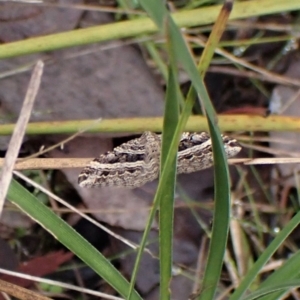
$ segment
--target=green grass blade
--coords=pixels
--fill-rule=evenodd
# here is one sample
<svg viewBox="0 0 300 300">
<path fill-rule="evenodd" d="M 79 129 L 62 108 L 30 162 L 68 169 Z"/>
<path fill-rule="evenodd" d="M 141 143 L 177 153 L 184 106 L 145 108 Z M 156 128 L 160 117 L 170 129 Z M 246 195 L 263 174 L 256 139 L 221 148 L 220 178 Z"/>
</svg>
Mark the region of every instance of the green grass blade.
<svg viewBox="0 0 300 300">
<path fill-rule="evenodd" d="M 203 102 L 207 113 L 208 121 L 214 149 L 214 157 L 218 171 L 215 172 L 215 181 L 217 188 L 215 196 L 220 205 L 216 204 L 217 216 L 221 213 L 225 216 L 221 219 L 223 223 L 217 221 L 217 230 L 215 225 L 214 233 L 218 233 L 218 227 L 222 233 L 222 237 L 220 240 L 220 232 L 218 235 L 218 241 L 215 237 L 212 245 L 218 244 L 217 248 L 221 248 L 221 255 L 217 252 L 218 259 L 213 262 L 216 255 L 210 256 L 208 270 L 204 288 L 205 292 L 200 295 L 209 299 L 213 298 L 220 274 L 227 237 L 229 220 L 229 195 L 228 166 L 227 168 L 225 153 L 218 128 L 214 110 L 200 75 L 187 47 L 179 29 L 177 27 L 172 19 L 170 19 L 168 12 L 162 3 L 154 5 L 152 1 L 141 0 L 140 2 L 147 12 L 154 20 L 161 30 L 166 20 L 169 20 L 170 37 L 174 46 L 172 53 L 174 53 L 177 61 L 180 62 L 183 67 L 190 77 L 195 89 Z M 187 108 L 193 100 L 190 98 L 188 104 L 186 102 Z M 179 122 L 178 130 L 184 123 Z M 160 182 L 163 181 L 164 169 L 162 173 L 162 177 Z M 160 186 L 159 184 L 157 195 L 160 193 Z M 186 115 L 182 117 L 183 121 L 187 116 Z M 219 245 L 221 241 L 223 245 Z M 212 266 L 214 270 L 210 270 Z M 165 166 L 167 168 L 167 162 Z M 175 133 L 175 138 L 177 137 Z"/>
<path fill-rule="evenodd" d="M 198 298 L 204 300 L 208 300 L 213 299 L 216 292 L 221 272 L 226 247 L 229 228 L 230 216 L 230 187 L 229 172 L 224 151 L 223 144 L 221 140 L 220 133 L 214 119 L 215 114 L 209 98 L 206 92 L 205 97 L 201 98 L 206 111 L 208 115 L 208 123 L 212 141 L 213 148 L 214 166 L 215 206 L 212 233 L 207 262 L 202 283 L 200 287 L 202 291 Z M 217 20 L 210 35 L 200 60 L 199 67 L 200 74 L 204 75 L 209 65 L 219 41 L 225 29 L 228 18 L 232 9 L 232 1 L 225 1 Z"/>
<path fill-rule="evenodd" d="M 33 122 L 28 124 L 26 131 L 26 135 L 49 134 L 70 134 L 75 133 L 81 130 L 87 129 L 86 132 L 93 133 L 105 132 L 106 133 L 120 133 L 124 132 L 129 133 L 135 133 L 150 130 L 156 132 L 162 131 L 163 123 L 163 117 L 149 117 L 147 118 L 121 118 L 98 120 L 82 120 L 62 121 L 40 122 Z M 294 132 L 299 131 L 300 125 L 300 117 L 291 117 L 283 115 L 271 115 L 266 118 L 265 116 L 251 115 L 239 115 L 218 115 L 219 125 L 223 131 L 259 131 L 263 132 L 274 131 L 279 132 L 290 131 Z M 184 130 L 189 131 L 208 131 L 207 121 L 204 116 L 190 116 Z M 0 135 L 11 135 L 13 131 L 15 124 L 11 123 L 12 124 L 0 124 Z"/>
<path fill-rule="evenodd" d="M 7 196 L 8 199 L 19 207 L 23 211 L 36 221 L 49 232 L 59 241 L 69 249 L 89 266 L 117 291 L 125 298 L 129 289 L 129 283 L 107 259 L 71 227 L 37 199 L 27 190 L 14 180 L 12 180 Z M 132 299 L 141 300 L 141 298 L 136 291 L 133 291 L 133 295 Z"/>
<path fill-rule="evenodd" d="M 169 287 L 172 275 L 173 253 L 172 244 L 173 246 L 173 230 L 174 208 L 174 199 L 176 180 L 176 169 L 177 161 L 175 156 L 173 161 L 167 178 L 163 187 L 162 196 L 159 201 L 160 205 L 159 210 L 159 237 L 160 277 L 160 299 L 170 299 L 170 291 Z M 178 123 L 179 115 L 179 104 L 184 102 L 181 94 L 177 77 L 177 65 L 172 52 L 174 46 L 171 41 L 168 34 L 168 27 L 169 23 L 166 22 L 167 34 L 167 41 L 170 63 L 165 102 L 163 133 L 161 159 L 161 172 L 163 171 L 167 157 L 169 153 L 172 140 Z"/>
<path fill-rule="evenodd" d="M 293 280 L 289 280 L 284 283 L 282 283 L 275 285 L 271 287 L 263 288 L 256 291 L 245 297 L 240 299 L 244 300 L 265 299 L 264 296 L 267 295 L 270 297 L 267 299 L 274 299 L 274 300 L 278 299 L 282 299 L 281 297 L 277 297 L 277 295 L 281 295 L 285 293 L 285 292 L 289 290 L 300 286 L 300 279 L 297 279 Z"/>
<path fill-rule="evenodd" d="M 51 51 L 68 47 L 97 43 L 117 39 L 134 37 L 157 32 L 157 28 L 149 18 L 142 18 L 130 21 L 125 21 L 80 29 L 39 37 L 31 38 L 19 41 L 0 45 L 0 59 L 5 58 L 47 51 Z M 300 9 L 300 2 L 293 0 L 277 1 L 279 0 L 253 0 L 251 1 L 240 1 L 235 4 L 231 19 L 241 19 L 255 16 L 292 11 L 296 11 Z M 192 10 L 183 11 L 173 14 L 176 23 L 181 27 L 189 27 L 210 24 L 214 22 L 221 7 L 220 5 L 214 5 Z M 157 1 L 153 1 L 152 9 L 156 9 L 153 4 L 158 4 Z"/>
<path fill-rule="evenodd" d="M 269 288 L 273 289 L 272 288 L 276 287 L 281 284 L 289 282 L 293 279 L 298 278 L 299 278 L 300 270 L 300 250 L 296 253 L 286 261 L 285 262 L 282 266 L 275 271 L 264 281 L 260 284 L 259 289 L 259 290 Z M 288 291 L 284 289 L 283 289 L 276 293 L 273 293 L 270 295 L 262 297 L 261 300 L 264 300 L 279 299 Z M 299 283 L 300 285 L 300 281 L 298 281 Z M 258 292 L 258 289 L 257 291 L 254 292 Z"/>
<path fill-rule="evenodd" d="M 212 235 L 209 249 L 209 253 L 203 280 L 201 284 L 201 294 L 199 295 L 199 299 L 214 299 L 215 294 L 221 273 L 223 263 L 223 259 L 226 247 L 229 227 L 230 213 L 230 196 L 229 173 L 227 164 L 224 163 L 224 159 L 223 151 L 224 153 L 223 145 L 220 146 L 220 137 L 210 120 L 208 120 L 210 128 L 211 138 L 215 144 L 213 153 L 215 168 L 214 178 L 215 188 L 215 206 L 213 222 Z"/>
<path fill-rule="evenodd" d="M 259 272 L 285 240 L 294 229 L 299 225 L 300 221 L 300 212 L 298 212 L 285 226 L 278 234 L 270 244 L 260 256 L 251 269 L 245 276 L 243 280 L 233 294 L 231 295 L 230 300 L 237 300 L 241 299 L 244 294 L 255 279 L 258 276 Z"/>
<path fill-rule="evenodd" d="M 162 153 L 161 156 L 161 180 L 164 184 L 159 184 L 158 190 L 155 196 L 153 207 L 150 213 L 149 217 L 140 246 L 139 252 L 137 256 L 131 282 L 131 289 L 133 289 L 134 283 L 137 275 L 138 267 L 142 254 L 142 249 L 144 249 L 147 239 L 158 205 L 160 205 L 159 214 L 159 219 L 160 233 L 159 237 L 160 245 L 160 279 L 160 289 L 161 299 L 166 299 L 170 298 L 169 285 L 171 277 L 172 263 L 172 248 L 173 226 L 174 195 L 176 179 L 176 160 L 177 148 L 180 132 L 174 133 L 178 122 L 179 114 L 179 103 L 184 101 L 179 88 L 177 78 L 177 68 L 175 63 L 172 59 L 170 63 L 165 105 L 165 113 L 163 125 Z M 172 144 L 171 142 L 176 134 L 176 142 Z M 171 43 L 168 48 L 172 48 Z M 166 168 L 166 172 L 162 171 Z"/>
</svg>

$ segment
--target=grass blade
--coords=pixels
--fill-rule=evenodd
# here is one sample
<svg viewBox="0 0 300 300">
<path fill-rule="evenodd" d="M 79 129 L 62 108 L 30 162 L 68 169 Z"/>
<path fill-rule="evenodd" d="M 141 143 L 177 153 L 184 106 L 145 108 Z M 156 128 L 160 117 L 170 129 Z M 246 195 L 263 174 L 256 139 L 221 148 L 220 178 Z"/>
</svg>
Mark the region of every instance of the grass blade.
<svg viewBox="0 0 300 300">
<path fill-rule="evenodd" d="M 218 260 L 213 271 L 208 272 L 206 276 L 204 297 L 208 299 L 213 297 L 220 274 L 227 237 L 229 220 L 229 193 L 228 166 L 227 168 L 225 153 L 218 128 L 214 110 L 198 70 L 179 30 L 170 16 L 163 4 L 153 3 L 152 1 L 140 0 L 141 4 L 159 27 L 163 30 L 163 24 L 168 20 L 170 38 L 173 45 L 174 45 L 172 53 L 181 64 L 190 77 L 194 87 L 203 102 L 207 115 L 214 151 L 214 155 L 215 163 L 218 169 L 215 173 L 215 181 L 217 188 L 216 197 L 220 205 L 216 204 L 216 210 L 219 214 L 225 205 L 225 212 L 219 223 L 217 220 L 215 228 L 221 228 L 222 236 L 221 240 L 222 245 L 219 244 L 217 248 L 220 247 L 222 253 L 219 255 Z M 190 113 L 193 102 L 192 97 L 189 97 L 184 109 L 185 113 L 181 117 L 172 142 L 172 146 L 176 145 L 177 135 L 185 124 Z M 166 160 L 154 202 L 154 208 L 160 196 L 162 186 L 162 182 L 168 178 L 163 176 L 168 172 L 172 162 L 170 157 L 170 165 L 168 165 L 168 159 Z M 213 246 L 221 241 L 218 237 L 218 242 L 215 237 L 212 242 Z M 212 266 L 212 256 L 210 256 L 209 263 L 209 267 Z M 170 153 L 175 149 L 170 148 Z M 214 277 L 210 276 L 214 271 Z M 219 231 L 214 228 L 215 233 Z"/>
<path fill-rule="evenodd" d="M 174 200 L 176 180 L 176 169 L 177 161 L 175 156 L 169 171 L 168 177 L 164 183 L 163 190 L 161 194 L 162 196 L 159 201 L 160 205 L 159 210 L 159 239 L 160 273 L 160 299 L 170 299 L 170 292 L 169 285 L 171 280 L 173 259 L 172 253 L 173 237 L 174 204 Z M 168 32 L 169 23 L 166 20 L 167 41 L 170 63 L 169 67 L 167 88 L 165 102 L 162 146 L 161 157 L 161 172 L 163 171 L 167 157 L 170 151 L 171 142 L 174 136 L 179 117 L 179 104 L 184 102 L 181 93 L 177 78 L 177 64 L 172 51 L 173 45 Z"/>
<path fill-rule="evenodd" d="M 80 258 L 98 274 L 102 277 L 117 291 L 124 297 L 127 295 L 129 287 L 129 283 L 107 259 L 72 228 L 48 208 L 44 205 L 28 191 L 17 182 L 12 180 L 7 196 L 8 199 L 19 207 L 23 211 L 36 221 L 54 236 L 58 240 Z M 133 291 L 133 295 L 132 299 L 141 300 L 141 298 L 136 291 Z"/>
<path fill-rule="evenodd" d="M 258 276 L 259 272 L 285 240 L 294 229 L 299 225 L 300 221 L 300 212 L 298 212 L 285 226 L 278 234 L 270 244 L 260 256 L 251 269 L 246 275 L 243 280 L 235 291 L 229 299 L 232 300 L 237 300 L 241 298 L 248 288 L 256 278 Z"/>
</svg>

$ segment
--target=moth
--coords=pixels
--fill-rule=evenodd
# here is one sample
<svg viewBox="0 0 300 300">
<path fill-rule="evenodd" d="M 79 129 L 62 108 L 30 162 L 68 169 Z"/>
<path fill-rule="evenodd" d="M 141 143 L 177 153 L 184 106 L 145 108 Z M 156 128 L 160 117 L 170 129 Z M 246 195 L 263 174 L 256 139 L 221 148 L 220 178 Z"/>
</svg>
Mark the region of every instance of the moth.
<svg viewBox="0 0 300 300">
<path fill-rule="evenodd" d="M 159 178 L 160 156 L 162 136 L 149 131 L 146 131 L 138 138 L 129 141 L 98 157 L 93 160 L 83 169 L 78 178 L 78 182 L 81 187 L 107 187 L 109 186 L 135 188 L 140 187 L 146 183 Z M 213 159 L 211 138 L 206 132 L 196 133 L 184 132 L 181 137 L 178 147 L 177 162 L 177 174 L 190 173 L 205 169 L 213 165 Z M 222 136 L 223 143 L 225 152 L 228 158 L 232 157 L 241 151 L 241 147 L 237 141 L 226 136 Z"/>
</svg>

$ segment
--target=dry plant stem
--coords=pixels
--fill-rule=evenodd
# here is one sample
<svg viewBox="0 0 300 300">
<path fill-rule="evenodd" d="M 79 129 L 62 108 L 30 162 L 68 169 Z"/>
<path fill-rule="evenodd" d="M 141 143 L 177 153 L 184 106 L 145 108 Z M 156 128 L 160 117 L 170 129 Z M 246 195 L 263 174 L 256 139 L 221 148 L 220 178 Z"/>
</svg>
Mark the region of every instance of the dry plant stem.
<svg viewBox="0 0 300 300">
<path fill-rule="evenodd" d="M 79 50 L 65 54 L 61 54 L 60 59 L 64 61 L 95 53 L 123 47 L 129 45 L 137 44 L 149 41 L 153 41 L 153 36 L 145 37 L 135 39 L 135 38 L 124 41 L 117 41 L 111 42 L 107 45 L 103 45 L 95 47 L 91 49 Z M 0 72 L 0 79 L 12 76 L 18 74 L 22 73 L 27 72 L 35 65 L 37 61 L 33 61 L 33 62 L 20 66 L 14 69 L 14 68 L 7 71 Z M 57 63 L 57 61 L 53 58 L 48 57 L 43 59 L 45 66 L 50 65 Z M 156 42 L 160 41 L 164 41 L 164 39 L 155 39 Z"/>
<path fill-rule="evenodd" d="M 104 119 L 98 123 L 94 123 L 98 120 L 83 120 L 63 121 L 39 122 L 29 123 L 26 130 L 26 134 L 30 135 L 45 134 L 72 134 L 83 130 L 89 133 L 100 133 L 104 136 L 108 133 L 124 133 L 128 134 L 133 133 L 141 133 L 145 131 L 162 132 L 163 117 L 152 117 L 150 118 L 130 118 Z M 300 118 L 296 117 L 273 115 L 265 116 L 257 115 L 235 114 L 218 115 L 218 124 L 223 132 L 230 131 L 234 132 L 239 131 L 259 131 L 263 132 L 276 131 L 280 132 L 287 131 L 300 132 Z M 191 116 L 188 121 L 184 131 L 193 132 L 208 131 L 206 118 L 202 116 Z M 15 124 L 0 124 L 0 135 L 9 135 L 14 131 Z M 88 126 L 91 129 L 85 130 Z"/>
<path fill-rule="evenodd" d="M 199 249 L 197 263 L 197 265 L 194 280 L 194 282 L 192 290 L 192 294 L 196 294 L 200 291 L 198 291 L 200 284 L 202 276 L 202 273 L 204 269 L 205 263 L 207 258 L 208 244 L 208 237 L 205 235 L 204 234 L 201 240 L 201 245 Z"/>
<path fill-rule="evenodd" d="M 290 151 L 279 150 L 271 148 L 265 146 L 261 146 L 252 144 L 247 144 L 241 143 L 244 147 L 249 149 L 258 151 L 274 155 L 279 156 L 287 156 L 288 160 L 290 157 L 291 159 L 296 158 L 296 159 L 299 158 L 299 152 L 295 151 L 294 152 Z M 293 162 L 295 161 L 290 161 Z M 282 163 L 284 163 L 283 161 Z"/>
<path fill-rule="evenodd" d="M 283 145 L 299 146 L 298 145 L 298 141 L 296 140 L 289 140 L 286 138 L 279 138 L 257 137 L 254 138 L 249 136 L 248 137 L 240 136 L 238 138 L 239 140 L 241 145 L 245 148 L 262 152 L 270 154 L 275 155 L 281 160 L 280 156 L 284 157 L 285 156 L 286 156 L 288 160 L 289 158 L 294 159 L 292 158 L 298 159 L 299 157 L 299 151 L 281 150 L 272 148 L 265 146 L 260 146 L 257 144 L 253 144 L 253 142 L 268 142 L 277 143 Z M 250 143 L 244 143 L 240 141 L 247 141 Z M 292 159 L 291 162 L 297 162 L 297 160 L 293 161 Z M 284 163 L 286 162 L 281 162 Z"/>
<path fill-rule="evenodd" d="M 261 269 L 260 274 L 273 271 L 277 269 L 283 265 L 286 261 L 285 259 L 279 259 L 275 261 L 272 261 L 266 265 Z"/>
<path fill-rule="evenodd" d="M 31 159 L 22 160 L 24 159 L 17 160 L 15 166 L 14 165 L 14 170 L 41 170 L 58 169 L 81 168 L 85 167 L 89 162 L 92 158 L 29 158 Z M 0 159 L 0 168 L 3 163 L 4 159 Z"/>
<path fill-rule="evenodd" d="M 286 110 L 297 100 L 300 95 L 300 89 L 289 99 L 288 99 L 286 103 L 282 106 L 280 112 L 279 110 L 278 114 L 283 114 L 285 111 Z"/>
<path fill-rule="evenodd" d="M 14 42 L 0 46 L 0 57 L 4 58 L 34 53 L 44 51 L 51 51 L 68 47 L 102 42 L 118 38 L 118 39 L 149 34 L 157 32 L 157 28 L 151 20 L 147 18 L 141 18 L 136 20 L 119 22 L 112 24 L 108 24 L 81 29 L 45 36 L 32 38 L 25 40 Z M 299 1 L 291 0 L 280 1 L 268 0 L 254 0 L 250 1 L 237 1 L 230 16 L 230 20 L 240 19 L 273 13 L 279 13 L 299 10 Z M 220 10 L 220 4 L 208 7 L 178 12 L 172 15 L 175 21 L 179 27 L 191 27 L 209 24 L 214 22 Z"/>
<path fill-rule="evenodd" d="M 249 29 L 250 28 L 252 29 L 269 30 L 281 32 L 287 33 L 285 32 L 293 32 L 291 31 L 295 30 L 296 26 L 288 24 L 278 24 L 270 22 L 256 22 L 252 24 L 249 24 L 249 23 L 242 20 L 238 21 L 239 20 L 235 21 L 232 21 L 228 22 L 228 25 L 238 29 L 243 28 Z"/>
<path fill-rule="evenodd" d="M 146 16 L 146 12 L 142 11 L 127 9 L 120 9 L 108 6 L 86 5 L 76 4 L 72 3 L 68 4 L 60 3 L 54 3 L 41 2 L 35 4 L 38 5 L 49 7 L 64 8 L 68 8 L 86 11 L 95 11 L 112 13 L 121 14 L 141 15 Z"/>
<path fill-rule="evenodd" d="M 283 164 L 296 163 L 300 163 L 300 158 L 253 158 L 255 159 L 247 158 L 243 158 L 239 159 L 231 159 L 231 163 L 232 163 L 236 164 L 241 163 L 245 165 L 258 165 L 277 164 Z"/>
<path fill-rule="evenodd" d="M 20 158 L 19 162 L 25 161 L 31 158 L 34 158 L 40 155 L 44 154 L 57 148 L 62 146 L 75 138 L 80 135 L 84 132 L 87 131 L 95 126 L 95 124 L 97 124 L 103 119 L 99 118 L 101 119 L 98 119 L 91 125 L 84 129 L 83 129 L 67 138 L 45 149 L 43 149 L 32 155 L 25 157 L 27 158 L 21 159 Z"/>
<path fill-rule="evenodd" d="M 36 96 L 39 89 L 44 65 L 42 61 L 38 61 L 33 71 L 31 78 L 24 101 L 22 108 L 11 139 L 7 150 L 2 169 L 0 177 L 0 215 L 1 215 L 7 191 L 12 177 L 12 173 L 16 159 L 18 155 L 19 151 L 25 132 L 31 113 Z"/>
<path fill-rule="evenodd" d="M 241 77 L 248 78 L 256 79 L 267 82 L 279 84 L 282 84 L 281 80 L 279 80 L 276 78 L 267 77 L 263 75 L 253 71 L 239 70 L 232 67 L 226 67 L 214 66 L 210 66 L 208 70 L 208 72 L 215 73 L 217 73 L 229 75 Z"/>
<path fill-rule="evenodd" d="M 53 169 L 79 168 L 82 168 L 86 166 L 88 162 L 92 160 L 92 158 L 38 158 L 34 159 L 29 159 L 25 161 L 17 161 L 14 167 L 14 170 L 22 170 Z M 253 159 L 249 158 L 244 158 L 228 159 L 228 163 L 231 165 L 235 164 L 254 165 L 277 164 L 300 163 L 300 158 L 294 158 L 285 157 L 281 158 L 257 158 Z M 0 159 L 0 168 L 3 164 L 5 159 Z"/>
<path fill-rule="evenodd" d="M 247 253 L 248 250 L 243 243 L 243 230 L 242 228 L 239 220 L 243 219 L 244 213 L 244 209 L 241 205 L 236 205 L 234 208 L 234 216 L 230 222 L 230 232 L 232 243 L 233 250 L 236 262 L 239 277 L 242 277 L 246 275 L 247 269 L 248 259 L 249 253 Z M 236 282 L 235 280 L 235 285 L 237 288 L 239 281 L 238 279 Z"/>
<path fill-rule="evenodd" d="M 38 294 L 26 289 L 13 284 L 2 280 L 0 280 L 0 290 L 3 292 L 7 293 L 7 294 L 15 297 L 22 300 L 30 300 L 28 299 L 35 300 L 50 300 L 52 299 Z"/>
<path fill-rule="evenodd" d="M 233 291 L 234 287 L 233 285 L 229 285 L 228 287 L 219 294 L 218 295 L 215 299 L 216 300 L 221 300 L 228 299 L 230 295 L 231 292 Z"/>
<path fill-rule="evenodd" d="M 225 252 L 224 259 L 224 263 L 228 272 L 228 281 L 230 281 L 233 286 L 233 287 L 237 287 L 240 280 L 239 279 L 238 272 L 236 267 L 234 263 L 233 264 L 234 260 L 232 257 L 231 253 L 228 248 L 227 248 Z"/>
<path fill-rule="evenodd" d="M 256 66 L 244 60 L 245 59 L 238 58 L 221 48 L 216 48 L 215 52 L 225 57 L 231 61 L 256 72 L 264 76 L 265 80 L 269 79 L 267 80 L 277 83 L 285 85 L 290 85 L 300 87 L 300 80 L 299 80 L 284 76 L 268 71 L 267 70 Z M 205 47 L 206 42 L 204 41 L 205 37 L 201 38 L 189 37 L 188 40 L 200 45 L 203 47 Z"/>
<path fill-rule="evenodd" d="M 104 215 L 111 214 L 123 214 L 127 212 L 128 212 L 128 208 L 118 208 L 102 209 L 99 207 L 98 209 L 94 208 L 90 209 L 86 208 L 79 208 L 79 209 L 82 213 L 91 214 L 89 213 L 106 214 Z M 148 212 L 151 210 L 151 205 L 141 208 L 130 208 L 129 211 L 132 212 L 140 213 L 145 211 Z M 267 205 L 263 206 L 264 205 L 260 205 L 261 212 L 274 213 L 274 212 L 278 213 L 275 208 L 271 207 Z M 175 207 L 177 209 L 181 208 L 198 207 L 197 204 L 191 204 L 190 206 L 182 203 L 183 204 L 176 204 Z M 57 210 L 53 209 L 54 212 L 59 211 L 57 212 L 64 213 L 68 213 L 73 212 L 69 209 L 65 208 L 58 208 Z M 211 203 L 206 204 L 208 205 L 202 205 L 203 209 L 210 210 L 214 209 L 213 208 L 213 204 Z M 245 207 L 249 210 L 251 209 L 245 205 Z M 10 208 L 11 210 L 14 208 Z"/>
<path fill-rule="evenodd" d="M 239 134 L 239 135 L 232 134 L 231 136 L 239 140 L 239 142 L 244 142 L 244 141 L 252 143 L 255 142 L 269 142 L 282 144 L 289 145 L 298 145 L 298 143 L 295 139 L 294 141 L 286 138 L 276 138 L 265 136 L 258 136 L 252 137 L 254 136 L 248 136 Z"/>
<path fill-rule="evenodd" d="M 85 288 L 78 287 L 73 285 L 56 281 L 39 277 L 34 276 L 11 271 L 3 269 L 0 268 L 0 273 L 20 278 L 24 278 L 32 281 L 44 283 L 51 285 L 62 287 L 66 289 L 68 289 L 81 292 L 87 294 L 103 298 L 103 299 L 118 300 L 123 300 L 123 298 L 120 298 L 115 296 L 107 295 L 107 294 L 95 291 Z M 43 298 L 36 298 L 41 300 L 46 299 L 50 299 L 45 297 Z M 30 298 L 26 298 L 26 300 L 36 299 L 35 298 L 29 297 Z"/>
</svg>

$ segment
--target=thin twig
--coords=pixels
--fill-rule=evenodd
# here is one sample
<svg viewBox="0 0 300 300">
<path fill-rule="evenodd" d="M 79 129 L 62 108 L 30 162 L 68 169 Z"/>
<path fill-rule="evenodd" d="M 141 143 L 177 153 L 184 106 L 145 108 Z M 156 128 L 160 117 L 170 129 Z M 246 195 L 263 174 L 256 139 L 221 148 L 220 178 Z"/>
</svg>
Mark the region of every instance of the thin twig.
<svg viewBox="0 0 300 300">
<path fill-rule="evenodd" d="M 37 300 L 51 300 L 51 298 L 38 294 L 37 293 L 24 288 L 9 282 L 3 281 L 5 280 L 0 280 L 0 290 L 5 293 L 15 297 L 22 300 L 30 299 Z"/>
<path fill-rule="evenodd" d="M 82 168 L 86 166 L 90 161 L 95 158 L 36 158 L 32 159 L 24 160 L 18 160 L 14 166 L 14 170 L 42 170 L 59 169 Z M 256 159 L 248 158 L 238 158 L 228 159 L 228 163 L 231 165 L 236 164 L 252 165 L 277 164 L 300 163 L 300 158 L 286 157 L 281 158 L 254 158 Z M 4 159 L 0 159 L 0 168 L 4 162 Z"/>
<path fill-rule="evenodd" d="M 294 86 L 300 87 L 300 80 L 292 78 L 287 76 L 283 76 L 267 70 L 250 63 L 243 59 L 236 57 L 227 51 L 221 48 L 216 48 L 215 51 L 216 53 L 221 55 L 225 57 L 231 61 L 256 72 L 259 74 L 264 76 L 265 80 L 271 81 L 274 82 L 285 85 Z M 192 37 L 188 37 L 188 40 L 195 43 L 205 47 L 206 42 L 203 40 L 206 38 Z"/>
<path fill-rule="evenodd" d="M 84 288 L 61 282 L 49 279 L 47 279 L 39 277 L 21 273 L 7 270 L 0 268 L 0 274 L 5 274 L 7 275 L 34 281 L 37 282 L 44 283 L 61 287 L 68 289 L 77 291 L 103 298 L 104 299 L 118 300 L 122 300 L 123 298 L 113 296 L 103 293 Z M 46 298 L 42 296 L 41 300 L 48 299 L 46 300 L 51 300 L 50 298 Z M 31 296 L 32 297 L 36 294 L 32 292 Z M 35 298 L 25 298 L 28 299 L 33 299 Z M 16 287 L 18 286 L 14 285 L 12 286 Z M 26 290 L 26 291 L 31 292 L 31 291 Z"/>
<path fill-rule="evenodd" d="M 76 137 L 89 130 L 93 128 L 93 127 L 101 122 L 102 118 L 99 118 L 99 119 L 91 121 L 91 124 L 85 128 L 81 129 L 77 132 L 57 143 L 45 149 L 43 149 L 31 155 L 21 159 L 18 161 L 21 162 L 26 161 L 26 160 L 37 157 L 41 155 L 49 152 L 57 148 L 61 147 L 65 144 L 76 138 Z"/>
<path fill-rule="evenodd" d="M 61 169 L 78 168 L 82 168 L 86 166 L 93 158 L 31 158 L 26 160 L 22 159 L 18 159 L 15 164 L 14 169 L 15 170 L 40 170 Z M 0 159 L 0 168 L 3 163 L 5 159 Z"/>
<path fill-rule="evenodd" d="M 0 215 L 1 215 L 5 199 L 10 183 L 15 162 L 18 156 L 19 151 L 31 113 L 36 96 L 39 89 L 44 65 L 42 61 L 38 61 L 33 71 L 29 84 L 22 108 L 11 138 L 4 161 L 0 176 Z"/>
<path fill-rule="evenodd" d="M 83 213 L 79 210 L 71 205 L 67 202 L 53 193 L 49 191 L 45 188 L 32 180 L 21 173 L 15 171 L 14 174 L 42 192 L 51 197 L 59 203 L 63 205 L 79 215 L 83 218 L 87 220 L 110 235 L 121 241 L 125 244 L 131 248 L 135 250 L 138 248 L 138 245 L 125 238 L 120 235 L 117 234 L 92 218 L 87 215 Z M 145 249 L 145 251 L 150 252 L 151 254 L 150 250 Z M 16 204 L 15 201 L 14 204 Z"/>
</svg>

